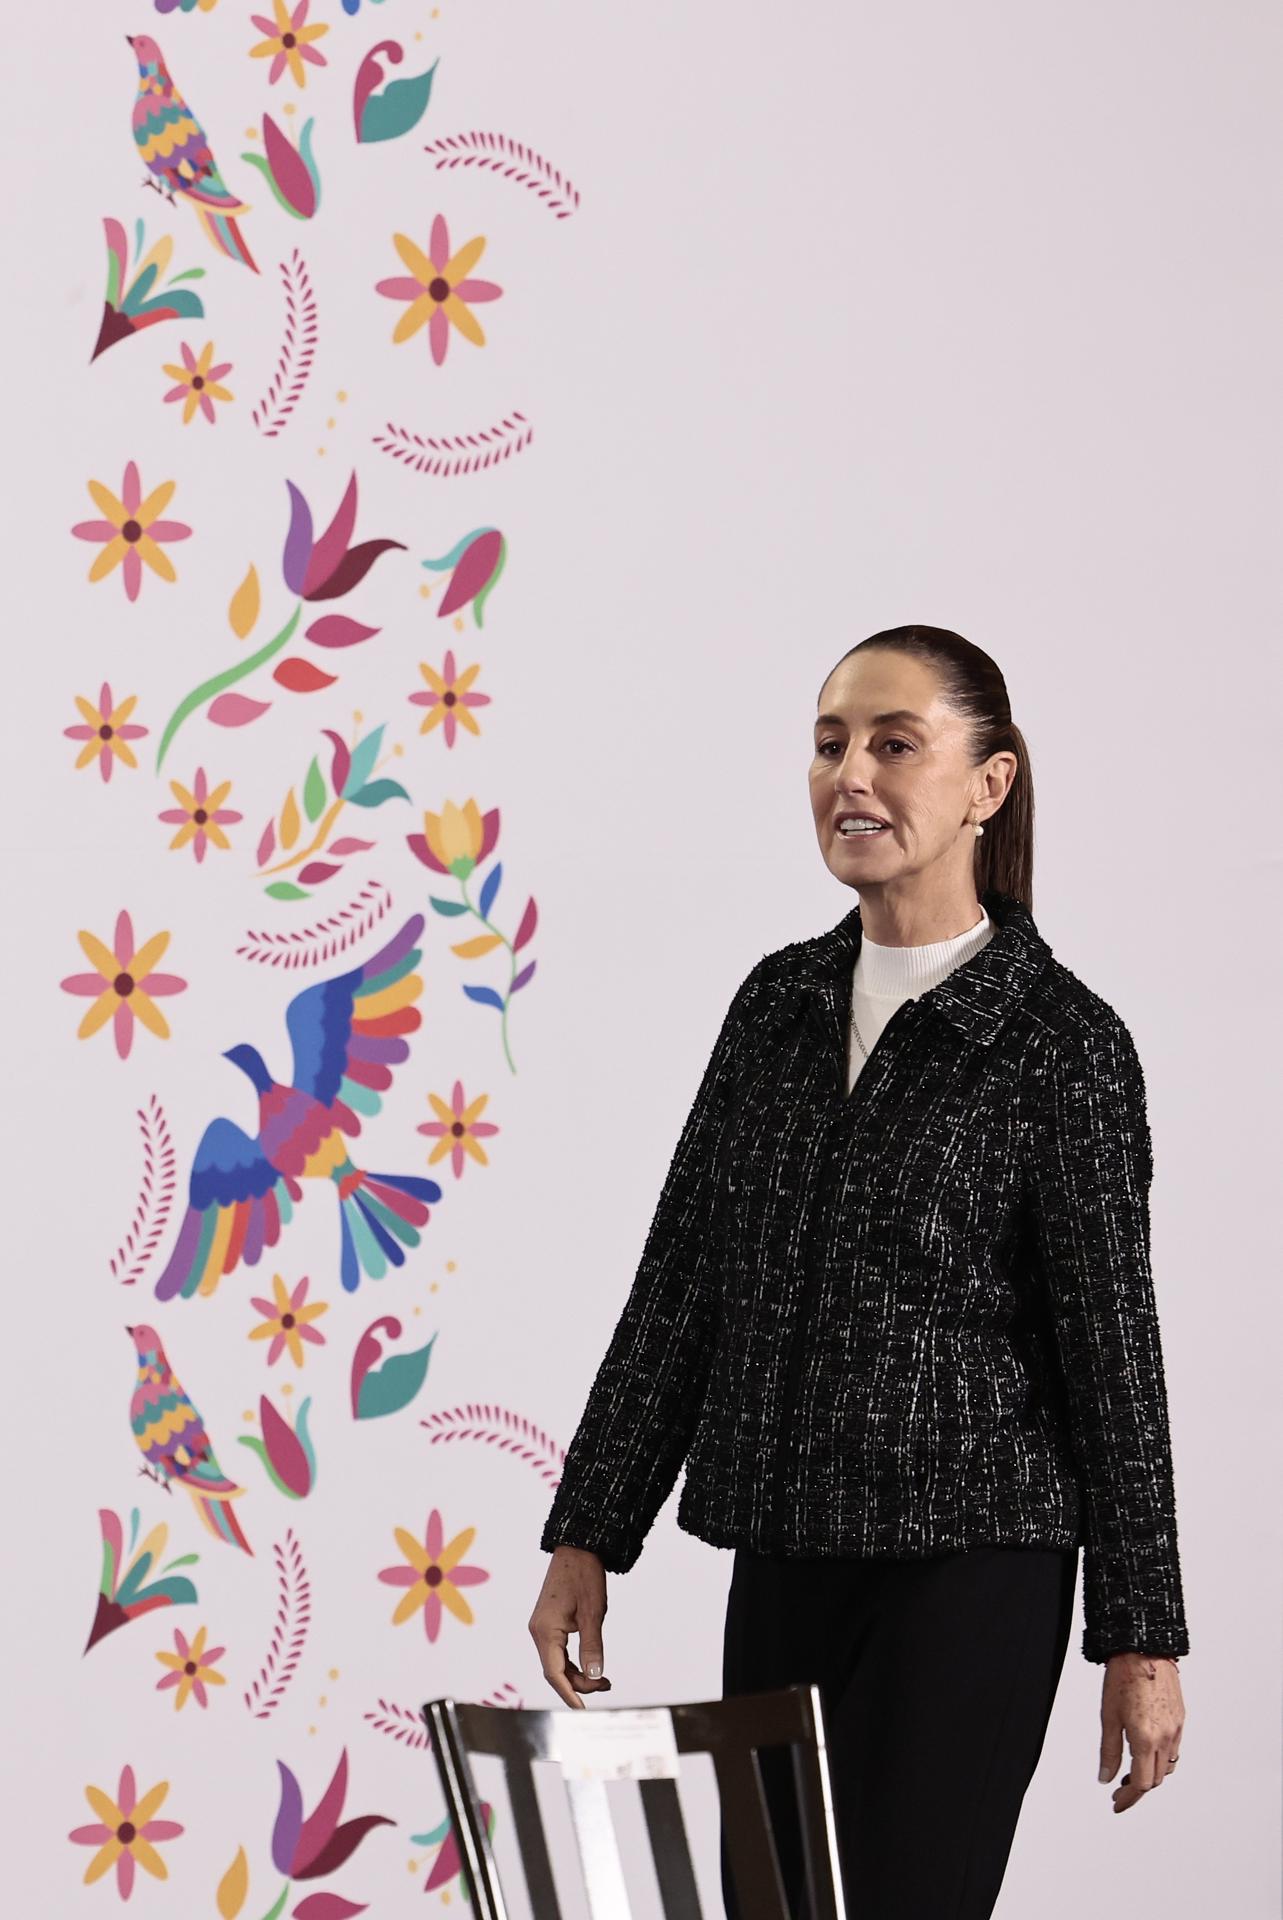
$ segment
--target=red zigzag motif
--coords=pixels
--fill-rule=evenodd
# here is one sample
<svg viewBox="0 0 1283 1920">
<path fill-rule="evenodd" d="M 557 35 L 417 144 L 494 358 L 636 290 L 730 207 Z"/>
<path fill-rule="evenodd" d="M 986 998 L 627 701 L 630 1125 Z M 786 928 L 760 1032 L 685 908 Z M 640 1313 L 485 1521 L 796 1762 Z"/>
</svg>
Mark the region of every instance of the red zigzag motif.
<svg viewBox="0 0 1283 1920">
<path fill-rule="evenodd" d="M 416 434 L 389 421 L 385 435 L 373 434 L 373 444 L 395 459 L 421 473 L 449 476 L 483 470 L 524 449 L 533 439 L 533 430 L 520 412 L 515 411 L 497 425 L 471 434 L 438 437 Z M 516 431 L 516 438 L 502 439 Z"/>
<path fill-rule="evenodd" d="M 172 1139 L 163 1109 L 154 1094 L 149 1097 L 148 1111 L 136 1110 L 143 1136 L 144 1169 L 138 1201 L 124 1241 L 110 1260 L 110 1270 L 122 1285 L 134 1285 L 161 1239 L 172 1208 L 176 1184 L 176 1159 Z M 128 1272 L 119 1273 L 128 1261 Z"/>
<path fill-rule="evenodd" d="M 295 1674 L 305 1646 L 311 1619 L 310 1584 L 297 1538 L 290 1527 L 283 1542 L 274 1543 L 273 1552 L 278 1574 L 278 1598 L 276 1616 L 267 1655 L 256 1679 L 243 1696 L 244 1704 L 255 1718 L 267 1719 L 278 1705 Z"/>
<path fill-rule="evenodd" d="M 310 927 L 288 931 L 250 931 L 245 937 L 249 944 L 236 947 L 236 955 L 252 962 L 294 970 L 323 963 L 360 941 L 387 914 L 392 904 L 392 894 L 380 881 L 366 883 L 351 904 Z"/>
<path fill-rule="evenodd" d="M 449 136 L 425 145 L 424 151 L 436 158 L 436 168 L 479 167 L 493 171 L 535 193 L 558 219 L 568 218 L 579 206 L 580 192 L 547 161 L 531 149 L 500 133 L 472 131 L 465 134 Z"/>
<path fill-rule="evenodd" d="M 433 1444 L 462 1440 L 478 1440 L 512 1453 L 534 1465 L 541 1478 L 551 1485 L 557 1484 L 565 1454 L 545 1433 L 523 1417 L 505 1408 L 487 1403 L 468 1403 L 451 1409 L 442 1409 L 418 1423 L 428 1431 Z"/>
<path fill-rule="evenodd" d="M 280 272 L 285 289 L 286 305 L 285 333 L 275 372 L 264 399 L 253 408 L 251 418 L 266 437 L 275 437 L 282 431 L 302 394 L 310 374 L 317 341 L 317 306 L 306 264 L 295 247 L 289 262 L 280 262 Z"/>
</svg>

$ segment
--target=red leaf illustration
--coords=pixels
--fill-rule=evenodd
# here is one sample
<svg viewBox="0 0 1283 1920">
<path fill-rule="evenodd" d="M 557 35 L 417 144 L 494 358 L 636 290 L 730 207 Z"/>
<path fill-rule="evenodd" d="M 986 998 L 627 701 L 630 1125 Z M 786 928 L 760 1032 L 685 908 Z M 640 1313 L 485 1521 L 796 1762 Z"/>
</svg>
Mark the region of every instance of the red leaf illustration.
<svg viewBox="0 0 1283 1920">
<path fill-rule="evenodd" d="M 300 153 L 282 132 L 270 115 L 264 113 L 263 118 L 264 146 L 273 175 L 286 200 L 302 217 L 311 217 L 316 211 L 316 194 L 314 182 Z"/>
<path fill-rule="evenodd" d="M 445 595 L 437 609 L 437 617 L 444 617 L 472 600 L 493 574 L 503 543 L 503 535 L 497 530 L 491 529 L 477 537 L 466 550 L 454 570 Z"/>
<path fill-rule="evenodd" d="M 377 627 L 366 626 L 344 615 L 332 614 L 317 618 L 305 631 L 305 637 L 319 646 L 337 648 L 359 644 L 379 631 Z"/>
<path fill-rule="evenodd" d="M 351 762 L 350 750 L 339 734 L 329 729 L 324 729 L 325 735 L 334 745 L 334 753 L 331 770 L 331 784 L 336 795 L 341 795 L 347 780 Z"/>
<path fill-rule="evenodd" d="M 270 1461 L 281 1481 L 297 1497 L 304 1497 L 311 1488 L 311 1469 L 305 1450 L 294 1432 L 266 1396 L 260 1396 L 260 1422 L 262 1437 Z"/>
<path fill-rule="evenodd" d="M 368 1903 L 356 1904 L 339 1895 L 326 1891 L 309 1894 L 292 1909 L 293 1920 L 350 1920 L 350 1917 L 367 1910 Z"/>
<path fill-rule="evenodd" d="M 535 931 L 537 916 L 535 900 L 532 895 L 528 901 L 520 921 L 513 943 L 514 953 L 529 941 Z"/>
<path fill-rule="evenodd" d="M 273 671 L 273 678 L 290 691 L 300 693 L 316 691 L 336 683 L 337 676 L 325 674 L 308 661 L 296 656 L 290 656 L 280 662 Z"/>
</svg>

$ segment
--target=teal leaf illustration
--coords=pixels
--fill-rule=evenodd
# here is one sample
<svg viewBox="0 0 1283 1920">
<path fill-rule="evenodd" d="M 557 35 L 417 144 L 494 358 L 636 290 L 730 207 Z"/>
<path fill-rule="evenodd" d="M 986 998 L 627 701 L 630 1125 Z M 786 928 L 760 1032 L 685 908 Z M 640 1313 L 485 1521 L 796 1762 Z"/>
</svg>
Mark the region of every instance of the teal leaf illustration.
<svg viewBox="0 0 1283 1920">
<path fill-rule="evenodd" d="M 410 799 L 409 795 L 405 788 L 395 781 L 385 778 L 369 782 L 355 791 L 349 791 L 344 796 L 350 803 L 366 808 L 378 807 L 387 800 L 396 797 Z"/>
<path fill-rule="evenodd" d="M 367 1374 L 360 1386 L 357 1419 L 366 1419 L 388 1415 L 401 1410 L 413 1400 L 425 1381 L 434 1337 L 425 1347 L 411 1352 L 391 1355 L 380 1369 Z"/>
<path fill-rule="evenodd" d="M 344 785 L 344 796 L 349 798 L 352 791 L 365 785 L 374 768 L 386 723 L 382 723 L 357 743 L 352 751 L 350 765 Z"/>
<path fill-rule="evenodd" d="M 399 137 L 413 128 L 423 116 L 428 106 L 437 61 L 431 67 L 421 75 L 403 77 L 390 81 L 381 94 L 370 94 L 364 101 L 359 124 L 359 140 L 363 143 L 385 141 Z"/>
</svg>

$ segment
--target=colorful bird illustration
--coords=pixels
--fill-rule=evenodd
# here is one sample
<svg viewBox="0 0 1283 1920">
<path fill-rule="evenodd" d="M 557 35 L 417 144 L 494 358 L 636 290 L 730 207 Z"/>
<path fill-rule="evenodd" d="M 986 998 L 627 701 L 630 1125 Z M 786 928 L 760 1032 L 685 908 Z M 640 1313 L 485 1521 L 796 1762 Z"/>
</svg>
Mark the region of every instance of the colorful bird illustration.
<svg viewBox="0 0 1283 1920">
<path fill-rule="evenodd" d="M 204 129 L 176 87 L 156 40 L 151 35 L 126 35 L 138 63 L 138 87 L 132 114 L 133 139 L 149 170 L 144 183 L 166 193 L 171 205 L 179 194 L 192 205 L 217 250 L 259 272 L 235 217 L 249 212 L 250 206 L 229 190 L 220 173 Z"/>
<path fill-rule="evenodd" d="M 425 921 L 416 913 L 387 944 L 361 966 L 303 989 L 286 1006 L 286 1024 L 293 1047 L 292 1085 L 276 1082 L 255 1047 L 239 1044 L 223 1053 L 247 1074 L 259 1095 L 259 1128 L 255 1138 L 225 1116 L 210 1121 L 198 1145 L 189 1182 L 189 1201 L 174 1249 L 154 1288 L 158 1299 L 210 1294 L 241 1259 L 252 1267 L 290 1219 L 304 1179 L 326 1179 L 338 1190 L 341 1232 L 341 1284 L 349 1292 L 357 1290 L 362 1272 L 375 1279 L 405 1262 L 404 1246 L 414 1247 L 442 1189 L 432 1178 L 362 1171 L 353 1164 L 343 1136 L 360 1134 L 361 1120 L 381 1110 L 381 1092 L 391 1084 L 393 1065 L 409 1056 L 406 1035 L 419 1027 L 422 1017 L 413 1003 L 423 991 L 416 941 Z"/>
<path fill-rule="evenodd" d="M 217 1460 L 201 1417 L 174 1375 L 158 1333 L 152 1326 L 142 1324 L 125 1328 L 133 1340 L 137 1355 L 137 1377 L 129 1411 L 135 1439 L 147 1465 L 140 1469 L 171 1490 L 175 1480 L 186 1487 L 205 1526 L 217 1537 L 253 1554 L 230 1503 L 246 1490 L 227 1478 Z"/>
</svg>

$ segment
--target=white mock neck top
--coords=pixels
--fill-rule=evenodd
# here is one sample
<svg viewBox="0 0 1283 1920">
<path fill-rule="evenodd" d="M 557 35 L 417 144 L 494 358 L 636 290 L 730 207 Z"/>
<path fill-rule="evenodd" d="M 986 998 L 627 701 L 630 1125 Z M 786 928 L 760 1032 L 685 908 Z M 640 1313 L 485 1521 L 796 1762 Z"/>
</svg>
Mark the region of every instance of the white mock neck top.
<svg viewBox="0 0 1283 1920">
<path fill-rule="evenodd" d="M 947 940 L 901 947 L 876 944 L 863 933 L 852 977 L 852 1015 L 866 1049 L 871 1052 L 885 1025 L 905 998 L 915 998 L 944 979 L 952 970 L 978 953 L 993 936 L 993 925 L 983 905 L 976 925 Z M 866 1061 L 852 1027 L 848 1041 L 848 1093 Z"/>
</svg>

